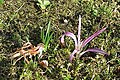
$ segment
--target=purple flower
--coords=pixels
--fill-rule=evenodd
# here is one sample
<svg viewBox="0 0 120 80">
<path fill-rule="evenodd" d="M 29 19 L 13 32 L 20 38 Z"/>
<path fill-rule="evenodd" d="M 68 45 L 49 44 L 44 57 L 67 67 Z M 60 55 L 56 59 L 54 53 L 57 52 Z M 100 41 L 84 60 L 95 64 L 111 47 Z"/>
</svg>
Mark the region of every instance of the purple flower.
<svg viewBox="0 0 120 80">
<path fill-rule="evenodd" d="M 93 49 L 95 48 L 91 49 L 88 49 L 84 51 L 82 51 L 83 47 L 87 45 L 87 44 L 101 33 L 106 30 L 106 27 L 105 27 L 100 30 L 96 32 L 92 35 L 86 39 L 82 41 L 80 40 L 81 30 L 81 16 L 79 16 L 79 20 L 78 31 L 78 37 L 76 37 L 73 33 L 69 32 L 65 32 L 62 36 L 61 39 L 61 43 L 64 45 L 65 44 L 64 39 L 65 36 L 69 36 L 70 37 L 74 40 L 75 44 L 75 48 L 71 55 L 70 56 L 70 61 L 72 62 L 73 59 L 75 54 L 78 53 L 80 53 L 80 57 L 81 56 L 87 52 L 95 52 L 100 53 L 105 55 L 109 55 L 107 53 L 102 50 L 98 49 Z"/>
</svg>

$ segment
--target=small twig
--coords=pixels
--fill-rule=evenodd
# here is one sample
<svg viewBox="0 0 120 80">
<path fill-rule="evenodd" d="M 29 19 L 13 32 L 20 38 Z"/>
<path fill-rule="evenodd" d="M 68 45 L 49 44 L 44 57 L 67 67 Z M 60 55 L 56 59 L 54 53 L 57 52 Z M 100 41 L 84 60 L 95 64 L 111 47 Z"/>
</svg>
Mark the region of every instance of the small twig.
<svg viewBox="0 0 120 80">
<path fill-rule="evenodd" d="M 14 65 L 20 60 L 24 57 L 22 56 L 16 60 L 13 64 Z"/>
</svg>

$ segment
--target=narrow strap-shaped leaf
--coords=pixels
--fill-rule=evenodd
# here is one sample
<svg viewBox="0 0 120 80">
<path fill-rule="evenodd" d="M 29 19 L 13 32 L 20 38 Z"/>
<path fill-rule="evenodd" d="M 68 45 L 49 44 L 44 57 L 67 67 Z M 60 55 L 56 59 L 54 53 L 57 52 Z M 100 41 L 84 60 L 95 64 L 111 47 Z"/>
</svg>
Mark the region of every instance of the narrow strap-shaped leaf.
<svg viewBox="0 0 120 80">
<path fill-rule="evenodd" d="M 88 52 L 93 52 L 100 53 L 104 55 L 105 55 L 109 56 L 107 55 L 109 54 L 104 51 L 97 48 L 93 49 L 87 49 L 87 50 L 82 52 L 81 54 L 80 52 L 80 57 L 84 54 Z"/>
<path fill-rule="evenodd" d="M 53 33 L 51 33 L 49 37 L 48 37 L 46 42 L 45 43 L 45 51 L 46 51 L 50 41 L 52 39 L 53 35 Z"/>
<path fill-rule="evenodd" d="M 70 56 L 70 62 L 72 62 L 72 61 L 74 57 L 74 56 L 78 51 L 79 50 L 75 49 Z"/>
<path fill-rule="evenodd" d="M 46 36 L 45 39 L 46 42 L 47 38 L 48 36 L 49 38 L 50 31 L 50 27 L 51 21 L 49 21 L 47 28 Z"/>
<path fill-rule="evenodd" d="M 77 48 L 77 41 L 76 37 L 73 33 L 69 32 L 64 32 L 66 33 L 62 35 L 64 36 L 61 37 L 61 42 L 64 46 L 64 37 L 67 36 L 71 37 L 74 41 L 75 43 L 75 48 Z"/>
<path fill-rule="evenodd" d="M 92 35 L 83 41 L 82 46 L 83 47 L 87 44 L 93 39 L 96 37 L 106 29 L 106 27 L 96 32 Z"/>
<path fill-rule="evenodd" d="M 41 38 L 43 43 L 45 43 L 44 31 L 44 29 L 41 29 Z"/>
</svg>

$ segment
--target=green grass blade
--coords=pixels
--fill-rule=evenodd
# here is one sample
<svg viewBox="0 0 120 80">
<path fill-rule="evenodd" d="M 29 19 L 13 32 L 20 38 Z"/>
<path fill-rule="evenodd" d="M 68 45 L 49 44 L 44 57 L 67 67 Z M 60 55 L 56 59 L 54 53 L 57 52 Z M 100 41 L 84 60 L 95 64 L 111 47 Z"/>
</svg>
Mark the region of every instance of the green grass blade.
<svg viewBox="0 0 120 80">
<path fill-rule="evenodd" d="M 41 29 L 41 38 L 43 43 L 45 43 L 44 31 L 45 30 Z"/>
<path fill-rule="evenodd" d="M 49 43 L 52 38 L 53 33 L 51 33 L 51 34 L 47 39 L 45 45 L 45 50 L 47 50 L 47 48 L 49 44 Z"/>
<path fill-rule="evenodd" d="M 50 31 L 50 27 L 51 21 L 49 21 L 46 34 L 45 41 L 47 40 L 47 37 L 49 37 Z"/>
</svg>

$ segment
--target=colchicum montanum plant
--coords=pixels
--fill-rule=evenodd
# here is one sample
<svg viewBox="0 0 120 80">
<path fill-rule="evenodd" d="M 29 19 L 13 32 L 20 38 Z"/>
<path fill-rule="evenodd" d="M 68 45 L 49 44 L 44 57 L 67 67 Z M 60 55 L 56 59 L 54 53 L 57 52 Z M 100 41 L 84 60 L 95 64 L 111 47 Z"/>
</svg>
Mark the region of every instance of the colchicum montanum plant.
<svg viewBox="0 0 120 80">
<path fill-rule="evenodd" d="M 99 48 L 88 49 L 84 51 L 83 52 L 83 47 L 85 47 L 90 41 L 96 37 L 106 29 L 106 27 L 105 27 L 100 30 L 96 32 L 92 35 L 86 39 L 82 41 L 80 40 L 81 38 L 80 39 L 81 31 L 81 16 L 79 16 L 79 20 L 78 31 L 78 39 L 73 33 L 69 32 L 65 32 L 62 36 L 61 38 L 61 42 L 64 46 L 65 42 L 64 40 L 65 36 L 69 36 L 70 37 L 74 40 L 75 44 L 75 48 L 73 52 L 71 53 L 70 57 L 70 61 L 71 63 L 73 59 L 75 54 L 78 53 L 80 54 L 80 57 L 84 54 L 88 52 L 95 52 L 100 53 L 105 55 L 109 55 L 107 53 L 102 50 L 98 49 Z"/>
</svg>

